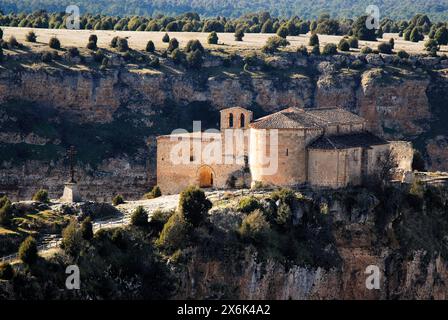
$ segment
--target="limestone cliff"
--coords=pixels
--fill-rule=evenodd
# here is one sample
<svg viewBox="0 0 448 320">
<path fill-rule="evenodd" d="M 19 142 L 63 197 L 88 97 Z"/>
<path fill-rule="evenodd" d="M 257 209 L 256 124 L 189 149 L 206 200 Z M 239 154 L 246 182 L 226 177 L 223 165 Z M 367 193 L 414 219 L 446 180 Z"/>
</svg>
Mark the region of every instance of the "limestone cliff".
<svg viewBox="0 0 448 320">
<path fill-rule="evenodd" d="M 109 198 L 117 191 L 133 198 L 141 196 L 154 182 L 154 140 L 157 135 L 167 133 L 176 128 L 191 129 L 191 120 L 203 120 L 203 127 L 218 127 L 218 109 L 238 105 L 252 109 L 257 117 L 289 106 L 318 107 L 336 106 L 349 109 L 365 117 L 373 130 L 392 140 L 404 139 L 415 142 L 425 156 L 430 169 L 446 170 L 446 147 L 438 142 L 445 134 L 438 124 L 445 107 L 443 98 L 447 91 L 444 69 L 423 66 L 423 59 L 419 68 L 394 64 L 383 57 L 380 66 L 372 58 L 345 56 L 300 58 L 292 55 L 283 58 L 286 62 L 261 73 L 234 72 L 229 74 L 223 66 L 205 68 L 200 72 L 167 69 L 149 70 L 133 65 L 126 65 L 101 71 L 30 64 L 1 68 L 0 73 L 0 152 L 0 192 L 9 192 L 12 197 L 26 198 L 40 187 L 49 188 L 53 197 L 59 196 L 65 170 L 63 158 L 64 150 L 73 143 L 79 150 L 79 180 L 83 182 L 85 195 L 98 195 L 98 199 Z M 365 65 L 361 68 L 350 68 L 355 58 Z"/>
</svg>

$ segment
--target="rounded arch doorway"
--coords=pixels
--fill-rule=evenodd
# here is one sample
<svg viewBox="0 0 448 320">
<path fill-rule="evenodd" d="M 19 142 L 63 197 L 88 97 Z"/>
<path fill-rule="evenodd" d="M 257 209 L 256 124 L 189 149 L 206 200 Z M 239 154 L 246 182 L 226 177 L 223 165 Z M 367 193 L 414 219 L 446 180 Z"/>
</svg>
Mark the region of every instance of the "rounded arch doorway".
<svg viewBox="0 0 448 320">
<path fill-rule="evenodd" d="M 215 176 L 212 168 L 206 165 L 203 165 L 198 169 L 197 174 L 198 183 L 200 188 L 209 188 L 213 187 L 214 182 L 214 178 Z"/>
</svg>

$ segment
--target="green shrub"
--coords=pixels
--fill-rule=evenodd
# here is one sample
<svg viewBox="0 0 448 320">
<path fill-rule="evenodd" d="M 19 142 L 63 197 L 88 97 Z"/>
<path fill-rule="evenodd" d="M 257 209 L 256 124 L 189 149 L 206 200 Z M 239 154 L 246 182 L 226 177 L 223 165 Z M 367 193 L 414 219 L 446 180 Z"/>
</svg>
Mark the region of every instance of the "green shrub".
<svg viewBox="0 0 448 320">
<path fill-rule="evenodd" d="M 235 31 L 234 38 L 235 36 L 235 41 L 243 41 L 244 35 L 244 31 L 242 29 L 238 29 Z"/>
<path fill-rule="evenodd" d="M 160 66 L 160 61 L 158 57 L 155 57 L 154 59 L 153 57 L 149 63 L 149 66 L 153 68 L 156 68 Z"/>
<path fill-rule="evenodd" d="M 185 55 L 184 54 L 180 49 L 177 48 L 172 51 L 170 56 L 173 61 L 175 64 L 179 64 L 183 63 L 184 59 L 185 59 Z"/>
<path fill-rule="evenodd" d="M 217 33 L 214 31 L 212 31 L 209 35 L 207 40 L 209 44 L 218 44 L 218 40 L 219 40 Z"/>
<path fill-rule="evenodd" d="M 35 201 L 44 203 L 48 203 L 49 201 L 48 191 L 44 189 L 40 189 L 33 195 L 32 200 Z"/>
<path fill-rule="evenodd" d="M 350 48 L 352 48 L 357 49 L 359 45 L 358 43 L 358 39 L 355 37 L 349 37 L 347 40 L 350 46 Z"/>
<path fill-rule="evenodd" d="M 315 55 L 319 55 L 321 54 L 320 50 L 320 46 L 319 45 L 315 45 L 315 47 L 314 45 L 311 51 L 311 54 Z"/>
<path fill-rule="evenodd" d="M 53 37 L 51 39 L 50 37 L 49 43 L 49 47 L 56 50 L 60 50 L 61 49 L 61 45 L 59 40 L 57 39 L 59 38 Z"/>
<path fill-rule="evenodd" d="M 113 37 L 110 43 L 110 45 L 112 48 L 116 48 L 117 46 L 119 37 L 118 36 L 114 36 L 116 37 Z"/>
<path fill-rule="evenodd" d="M 162 39 L 162 42 L 167 43 L 169 43 L 170 39 L 169 35 L 167 34 L 169 33 L 165 33 Z"/>
<path fill-rule="evenodd" d="M 80 55 L 79 50 L 75 47 L 71 47 L 69 48 L 68 49 L 68 53 L 69 53 L 71 57 L 76 57 Z"/>
<path fill-rule="evenodd" d="M 26 36 L 26 41 L 35 43 L 37 39 L 37 38 L 36 34 L 32 31 L 29 31 Z"/>
<path fill-rule="evenodd" d="M 13 212 L 11 203 L 8 198 L 7 199 L 5 195 L 4 197 L 0 199 L 0 226 L 9 226 L 12 220 L 13 216 Z"/>
<path fill-rule="evenodd" d="M 345 38 L 341 39 L 338 45 L 338 50 L 341 51 L 350 51 L 350 46 L 349 42 L 345 39 L 343 39 Z M 333 53 L 328 53 L 331 54 Z M 325 48 L 324 49 L 325 51 Z"/>
<path fill-rule="evenodd" d="M 360 52 L 363 54 L 369 54 L 373 52 L 373 51 L 370 47 L 366 46 L 365 46 L 363 47 L 362 47 Z"/>
<path fill-rule="evenodd" d="M 273 37 L 269 37 L 262 49 L 263 52 L 268 53 L 273 53 L 277 51 L 279 47 L 285 47 L 289 45 L 291 43 L 284 38 L 277 36 L 271 36 Z"/>
<path fill-rule="evenodd" d="M 41 58 L 42 62 L 47 63 L 48 63 L 52 62 L 53 58 L 53 56 L 51 52 L 43 52 Z"/>
<path fill-rule="evenodd" d="M 112 200 L 112 204 L 115 206 L 125 203 L 123 196 L 119 194 L 120 195 L 115 196 Z"/>
<path fill-rule="evenodd" d="M 10 48 L 14 48 L 19 47 L 19 44 L 17 40 L 14 36 L 10 36 L 10 38 L 8 40 L 8 45 Z"/>
<path fill-rule="evenodd" d="M 127 39 L 123 38 L 119 38 L 117 42 L 117 47 L 118 51 L 123 52 L 127 52 L 129 49 L 128 43 Z"/>
<path fill-rule="evenodd" d="M 325 45 L 323 49 L 322 54 L 327 55 L 332 55 L 337 53 L 337 47 L 336 45 L 332 43 L 329 43 Z"/>
<path fill-rule="evenodd" d="M 438 44 L 443 45 L 447 45 L 448 43 L 448 29 L 444 26 L 443 26 L 438 29 L 437 30 L 434 35 L 434 40 L 436 40 Z"/>
<path fill-rule="evenodd" d="M 0 279 L 3 280 L 11 280 L 14 276 L 14 270 L 10 264 L 8 263 L 0 263 Z"/>
<path fill-rule="evenodd" d="M 171 211 L 166 210 L 156 209 L 152 214 L 150 218 L 149 225 L 150 229 L 153 230 L 154 233 L 158 235 L 162 230 L 164 226 L 168 220 L 173 214 L 173 212 Z"/>
<path fill-rule="evenodd" d="M 297 53 L 303 56 L 308 56 L 308 51 L 306 47 L 307 46 L 302 45 L 297 48 Z"/>
<path fill-rule="evenodd" d="M 392 52 L 392 48 L 390 44 L 388 43 L 383 43 L 385 42 L 378 44 L 378 50 L 380 53 L 387 54 L 391 54 Z"/>
<path fill-rule="evenodd" d="M 278 29 L 276 34 L 278 34 L 276 35 L 282 38 L 285 38 L 286 40 L 286 36 L 287 38 L 289 32 L 287 27 L 283 25 L 284 26 L 282 26 Z"/>
<path fill-rule="evenodd" d="M 35 239 L 31 236 L 29 236 L 22 242 L 19 248 L 18 255 L 21 260 L 26 264 L 29 265 L 33 265 L 37 260 L 38 256 L 37 243 Z"/>
<path fill-rule="evenodd" d="M 415 28 L 413 28 L 410 34 L 409 40 L 413 42 L 418 42 L 422 40 L 424 40 L 424 36 L 416 26 Z"/>
<path fill-rule="evenodd" d="M 238 204 L 238 211 L 245 213 L 249 213 L 261 207 L 259 200 L 252 196 L 248 196 L 241 199 Z"/>
<path fill-rule="evenodd" d="M 409 54 L 404 50 L 400 50 L 397 52 L 397 56 L 402 59 L 406 59 L 409 58 Z"/>
<path fill-rule="evenodd" d="M 149 40 L 147 43 L 146 48 L 146 52 L 148 52 L 153 53 L 155 50 L 155 46 L 153 41 Z"/>
<path fill-rule="evenodd" d="M 171 38 L 173 39 L 170 39 L 167 50 L 169 52 L 175 51 L 174 50 L 179 48 L 179 43 L 176 38 Z"/>
<path fill-rule="evenodd" d="M 160 188 L 158 185 L 155 185 L 152 189 L 151 191 L 146 194 L 145 194 L 144 198 L 149 199 L 151 199 L 159 197 L 162 195 Z"/>
<path fill-rule="evenodd" d="M 194 186 L 190 186 L 181 192 L 179 202 L 179 208 L 180 212 L 184 217 L 186 221 L 190 223 L 195 227 L 201 224 L 206 218 L 208 214 L 209 209 L 212 207 L 212 203 L 207 199 L 204 192 L 200 189 Z"/>
<path fill-rule="evenodd" d="M 75 219 L 72 219 L 68 226 L 63 230 L 62 235 L 62 239 L 61 246 L 67 254 L 73 257 L 77 257 L 82 249 L 82 244 L 83 236 L 78 224 Z"/>
<path fill-rule="evenodd" d="M 182 247 L 188 242 L 186 240 L 190 231 L 191 227 L 180 212 L 176 212 L 170 217 L 163 227 L 159 237 L 156 241 L 156 245 L 169 251 L 173 252 Z"/>
<path fill-rule="evenodd" d="M 319 46 L 319 39 L 317 34 L 316 33 L 312 33 L 309 39 L 309 41 L 308 45 L 311 46 Z"/>
<path fill-rule="evenodd" d="M 244 218 L 240 227 L 238 231 L 241 237 L 246 240 L 261 244 L 265 243 L 268 240 L 270 232 L 270 225 L 266 220 L 262 212 L 257 209 L 248 215 Z"/>
<path fill-rule="evenodd" d="M 192 69 L 200 69 L 202 65 L 203 59 L 203 53 L 199 50 L 195 50 L 195 51 L 187 53 L 186 58 L 187 66 Z"/>
<path fill-rule="evenodd" d="M 131 217 L 131 224 L 135 226 L 142 227 L 146 227 L 148 224 L 148 215 L 146 211 L 142 206 L 138 206 L 134 211 Z"/>
<path fill-rule="evenodd" d="M 394 38 L 390 38 L 388 42 L 392 49 L 394 49 L 395 42 Z"/>
<path fill-rule="evenodd" d="M 80 232 L 81 230 L 81 235 L 84 240 L 90 241 L 93 237 L 94 233 L 93 232 L 93 225 L 89 216 L 81 223 Z"/>
<path fill-rule="evenodd" d="M 88 42 L 92 42 L 95 43 L 96 46 L 98 38 L 95 34 L 91 34 L 88 39 Z"/>
<path fill-rule="evenodd" d="M 91 41 L 89 41 L 87 45 L 87 48 L 90 50 L 97 50 L 97 44 L 95 42 Z"/>
</svg>

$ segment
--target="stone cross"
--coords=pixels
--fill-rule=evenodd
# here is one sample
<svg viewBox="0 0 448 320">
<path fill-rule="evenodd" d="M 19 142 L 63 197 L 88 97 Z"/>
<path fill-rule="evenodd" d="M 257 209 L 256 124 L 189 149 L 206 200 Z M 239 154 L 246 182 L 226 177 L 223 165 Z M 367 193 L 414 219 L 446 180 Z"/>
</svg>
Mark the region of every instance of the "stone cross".
<svg viewBox="0 0 448 320">
<path fill-rule="evenodd" d="M 74 180 L 75 171 L 74 167 L 75 163 L 75 157 L 77 153 L 77 152 L 74 146 L 71 146 L 67 152 L 67 156 L 69 160 L 70 170 L 70 179 L 69 183 L 76 183 L 75 178 Z"/>
</svg>

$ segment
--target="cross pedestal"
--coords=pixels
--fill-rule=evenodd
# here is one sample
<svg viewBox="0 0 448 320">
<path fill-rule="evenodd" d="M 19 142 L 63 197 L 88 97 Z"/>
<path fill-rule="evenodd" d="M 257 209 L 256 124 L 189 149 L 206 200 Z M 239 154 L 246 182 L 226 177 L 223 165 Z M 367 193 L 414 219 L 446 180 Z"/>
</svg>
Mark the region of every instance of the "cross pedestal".
<svg viewBox="0 0 448 320">
<path fill-rule="evenodd" d="M 81 202 L 81 198 L 79 194 L 78 187 L 77 183 L 73 182 L 66 182 L 65 185 L 63 195 L 60 200 L 62 202 L 68 203 Z"/>
</svg>

